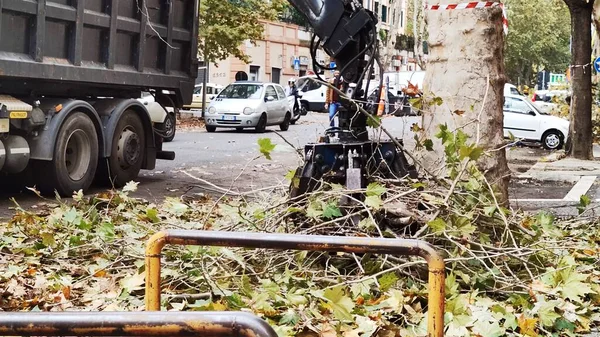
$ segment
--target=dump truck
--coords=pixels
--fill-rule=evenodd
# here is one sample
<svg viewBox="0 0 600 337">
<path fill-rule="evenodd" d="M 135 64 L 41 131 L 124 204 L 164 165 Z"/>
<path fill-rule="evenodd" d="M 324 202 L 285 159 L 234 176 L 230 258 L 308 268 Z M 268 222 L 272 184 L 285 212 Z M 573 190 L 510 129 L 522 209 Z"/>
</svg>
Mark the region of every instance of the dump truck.
<svg viewBox="0 0 600 337">
<path fill-rule="evenodd" d="M 198 2 L 194 0 L 8 0 L 1 2 L 0 49 L 0 173 L 4 178 L 29 172 L 38 191 L 71 195 L 74 191 L 87 190 L 93 182 L 119 187 L 136 178 L 141 169 L 153 170 L 157 159 L 173 160 L 175 153 L 161 149 L 172 120 L 168 112 L 190 104 L 197 75 Z M 154 95 L 152 105 L 141 99 L 143 92 Z"/>
</svg>

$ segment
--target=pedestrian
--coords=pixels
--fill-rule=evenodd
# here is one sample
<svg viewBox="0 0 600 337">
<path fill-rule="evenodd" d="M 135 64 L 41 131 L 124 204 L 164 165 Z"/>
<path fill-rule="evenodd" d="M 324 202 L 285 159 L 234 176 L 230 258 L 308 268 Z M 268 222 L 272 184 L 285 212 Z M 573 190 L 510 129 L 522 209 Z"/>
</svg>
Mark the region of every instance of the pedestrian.
<svg viewBox="0 0 600 337">
<path fill-rule="evenodd" d="M 289 89 L 289 93 L 287 93 L 287 96 L 293 96 L 294 98 L 293 111 L 294 116 L 298 115 L 298 108 L 299 110 L 298 101 L 298 88 L 296 87 L 295 80 L 294 78 L 293 78 L 289 80 L 290 84 L 288 87 Z"/>
<path fill-rule="evenodd" d="M 328 109 L 329 113 L 329 117 L 330 127 L 335 127 L 335 116 L 340 106 L 339 98 L 339 94 L 334 90 L 330 87 L 328 87 L 326 97 L 325 109 Z M 341 89 L 342 80 L 341 79 L 340 72 L 336 70 L 333 77 L 330 81 L 331 85 L 336 88 Z"/>
<path fill-rule="evenodd" d="M 288 85 L 287 87 L 286 85 L 285 92 L 286 97 L 290 96 L 292 89 L 293 78 L 292 78 L 288 80 Z"/>
</svg>

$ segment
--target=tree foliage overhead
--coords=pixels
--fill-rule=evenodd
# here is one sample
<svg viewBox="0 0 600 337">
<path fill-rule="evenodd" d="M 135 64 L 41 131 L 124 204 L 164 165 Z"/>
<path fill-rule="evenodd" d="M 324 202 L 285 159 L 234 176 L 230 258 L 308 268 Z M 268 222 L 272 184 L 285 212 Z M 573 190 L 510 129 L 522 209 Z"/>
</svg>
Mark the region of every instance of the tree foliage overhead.
<svg viewBox="0 0 600 337">
<path fill-rule="evenodd" d="M 232 55 L 246 62 L 250 61 L 249 56 L 240 48 L 243 43 L 248 40 L 255 42 L 263 37 L 264 27 L 260 20 L 276 20 L 284 8 L 285 0 L 272 0 L 268 2 L 261 0 L 204 0 L 200 1 L 199 46 L 200 53 L 205 61 L 215 63 Z"/>
<path fill-rule="evenodd" d="M 540 0 L 536 1 L 526 0 L 512 0 L 507 5 L 507 13 L 510 26 L 507 38 L 505 61 L 507 75 L 510 81 L 515 82 L 520 78 L 522 83 L 530 84 L 533 74 L 537 71 L 545 69 L 554 72 L 565 73 L 570 60 L 569 40 L 570 36 L 570 20 L 569 11 L 562 0 Z"/>
</svg>

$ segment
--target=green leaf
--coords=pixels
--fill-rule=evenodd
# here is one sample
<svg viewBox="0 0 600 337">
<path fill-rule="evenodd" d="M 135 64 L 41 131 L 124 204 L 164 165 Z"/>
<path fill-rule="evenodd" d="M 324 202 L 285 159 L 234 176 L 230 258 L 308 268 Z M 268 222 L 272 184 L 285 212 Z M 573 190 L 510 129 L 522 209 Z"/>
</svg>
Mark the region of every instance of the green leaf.
<svg viewBox="0 0 600 337">
<path fill-rule="evenodd" d="M 561 317 L 555 321 L 555 325 L 554 326 L 556 330 L 561 331 L 567 330 L 568 331 L 574 332 L 576 325 Z"/>
<path fill-rule="evenodd" d="M 42 240 L 42 244 L 43 244 L 48 247 L 54 247 L 56 244 L 55 235 L 52 233 L 43 233 L 41 234 Z"/>
<path fill-rule="evenodd" d="M 429 139 L 425 139 L 422 144 L 428 152 L 429 151 L 433 151 L 433 145 L 434 145 L 432 140 L 428 138 Z"/>
<path fill-rule="evenodd" d="M 493 206 L 488 206 L 484 207 L 484 214 L 489 217 L 491 217 L 496 211 L 496 206 L 492 205 Z"/>
<path fill-rule="evenodd" d="M 374 332 L 378 329 L 378 325 L 375 321 L 368 317 L 362 316 L 358 315 L 360 316 L 356 316 L 356 322 L 358 326 L 358 329 L 361 333 L 360 337 L 368 337 L 372 336 Z"/>
<path fill-rule="evenodd" d="M 582 282 L 587 280 L 588 276 L 580 273 L 576 271 L 576 270 L 573 266 L 572 268 L 566 269 L 559 272 L 559 275 L 562 280 L 561 295 L 562 293 L 563 298 L 568 299 L 579 302 L 581 301 L 581 297 L 594 292 L 591 288 L 589 284 Z"/>
<path fill-rule="evenodd" d="M 319 206 L 318 203 L 314 202 L 310 202 L 306 210 L 306 215 L 311 218 L 317 219 L 321 217 L 323 214 L 323 212 Z"/>
<path fill-rule="evenodd" d="M 383 203 L 383 201 L 380 196 L 374 195 L 370 196 L 368 196 L 365 200 L 365 205 L 374 209 L 374 210 L 378 210 L 382 207 Z"/>
<path fill-rule="evenodd" d="M 591 199 L 586 195 L 585 194 L 580 196 L 580 199 L 578 207 L 577 207 L 579 214 L 582 214 L 585 210 L 590 204 L 591 203 Z"/>
<path fill-rule="evenodd" d="M 366 191 L 366 195 L 369 196 L 381 196 L 385 193 L 387 192 L 387 188 L 379 183 L 375 182 L 368 184 Z"/>
<path fill-rule="evenodd" d="M 264 155 L 266 159 L 271 160 L 271 156 L 270 155 L 271 153 L 274 149 L 276 145 L 272 143 L 271 139 L 269 138 L 259 138 L 257 142 L 258 142 L 259 148 L 260 153 Z"/>
<path fill-rule="evenodd" d="M 498 322 L 494 322 L 490 324 L 490 322 L 478 320 L 473 327 L 473 332 L 483 337 L 497 337 L 504 336 L 506 332 L 504 328 L 500 327 Z"/>
<path fill-rule="evenodd" d="M 381 126 L 381 118 L 378 116 L 372 116 L 367 119 L 367 126 L 371 127 L 372 128 L 377 128 Z"/>
<path fill-rule="evenodd" d="M 443 219 L 439 218 L 435 218 L 435 219 L 428 222 L 427 225 L 428 226 L 435 232 L 445 231 L 447 225 L 445 221 Z"/>
<path fill-rule="evenodd" d="M 555 309 L 560 303 L 557 301 L 549 301 L 547 302 L 538 302 L 536 306 L 538 308 L 537 313 L 541 323 L 545 326 L 549 327 L 553 326 L 556 320 L 562 316 L 556 312 Z"/>
<path fill-rule="evenodd" d="M 68 223 L 73 224 L 71 223 L 76 223 L 76 221 L 79 217 L 79 214 L 76 208 L 74 207 L 73 207 L 69 209 L 69 211 L 64 214 L 64 218 L 62 219 Z"/>
<path fill-rule="evenodd" d="M 437 97 L 437 96 L 432 99 L 432 103 L 438 106 L 442 105 L 443 103 L 443 99 L 441 97 Z"/>
<path fill-rule="evenodd" d="M 153 223 L 157 223 L 161 221 L 160 220 L 158 216 L 158 210 L 155 208 L 148 208 L 146 211 L 146 215 L 149 220 Z"/>
<path fill-rule="evenodd" d="M 290 325 L 294 326 L 295 325 L 300 321 L 300 317 L 296 312 L 295 310 L 290 308 L 284 314 L 279 321 L 279 324 L 284 325 Z"/>
<path fill-rule="evenodd" d="M 98 232 L 103 239 L 107 241 L 111 241 L 113 240 L 115 236 L 114 225 L 110 222 L 103 222 L 98 228 Z"/>
<path fill-rule="evenodd" d="M 332 310 L 333 313 L 336 318 L 342 321 L 349 321 L 353 320 L 351 313 L 354 308 L 355 304 L 349 297 L 345 295 L 343 286 L 337 286 L 337 287 L 324 290 L 323 293 L 324 298 L 328 300 L 326 306 L 327 307 Z"/>
<path fill-rule="evenodd" d="M 342 214 L 338 206 L 334 203 L 327 203 L 323 209 L 322 215 L 324 218 L 331 219 L 342 216 Z"/>
<path fill-rule="evenodd" d="M 385 292 L 387 291 L 398 282 L 399 279 L 397 275 L 393 272 L 388 272 L 378 278 L 378 280 L 380 291 Z"/>
<path fill-rule="evenodd" d="M 285 175 L 285 179 L 291 181 L 295 175 L 296 174 L 296 170 L 291 170 Z"/>
<path fill-rule="evenodd" d="M 370 292 L 371 287 L 375 282 L 376 281 L 371 278 L 367 279 L 367 280 L 353 284 L 351 288 L 351 293 L 354 298 L 356 298 L 361 295 L 368 295 Z"/>
<path fill-rule="evenodd" d="M 395 311 L 399 313 L 402 312 L 403 307 L 406 301 L 403 295 L 402 291 L 395 289 L 391 289 L 389 292 L 389 296 L 384 302 L 385 305 Z"/>
</svg>

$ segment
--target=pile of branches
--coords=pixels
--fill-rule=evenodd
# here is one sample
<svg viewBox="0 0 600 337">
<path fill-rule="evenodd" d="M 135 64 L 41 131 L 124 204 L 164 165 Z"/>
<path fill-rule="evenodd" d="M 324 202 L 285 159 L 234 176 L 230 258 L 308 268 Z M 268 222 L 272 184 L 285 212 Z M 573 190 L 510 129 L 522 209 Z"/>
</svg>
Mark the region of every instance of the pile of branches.
<svg viewBox="0 0 600 337">
<path fill-rule="evenodd" d="M 586 205 L 581 206 L 581 217 L 560 222 L 547 213 L 529 214 L 511 211 L 498 203 L 498 196 L 474 163 L 484 153 L 460 131 L 451 133 L 442 129 L 440 135 L 446 148 L 449 179 L 373 180 L 353 207 L 340 207 L 339 199 L 357 194 L 334 184 L 324 184 L 301 200 L 291 202 L 283 189 L 242 195 L 188 200 L 169 198 L 159 205 L 131 197 L 138 184 L 130 183 L 121 191 L 109 191 L 85 198 L 80 192 L 69 203 L 59 200 L 33 212 L 18 208 L 15 217 L 0 229 L 0 265 L 8 266 L 0 271 L 0 309 L 5 310 L 143 310 L 144 264 L 144 244 L 151 234 L 164 229 L 188 229 L 267 232 L 423 239 L 437 246 L 447 261 L 445 336 L 481 336 L 575 334 L 592 329 L 599 321 L 600 288 L 598 271 L 600 231 L 595 220 L 586 217 Z M 281 336 L 316 335 L 330 337 L 425 336 L 427 310 L 426 265 L 424 261 L 407 257 L 261 250 L 186 246 L 170 246 L 164 251 L 163 286 L 163 310 L 241 310 L 253 312 L 268 321 Z"/>
</svg>

